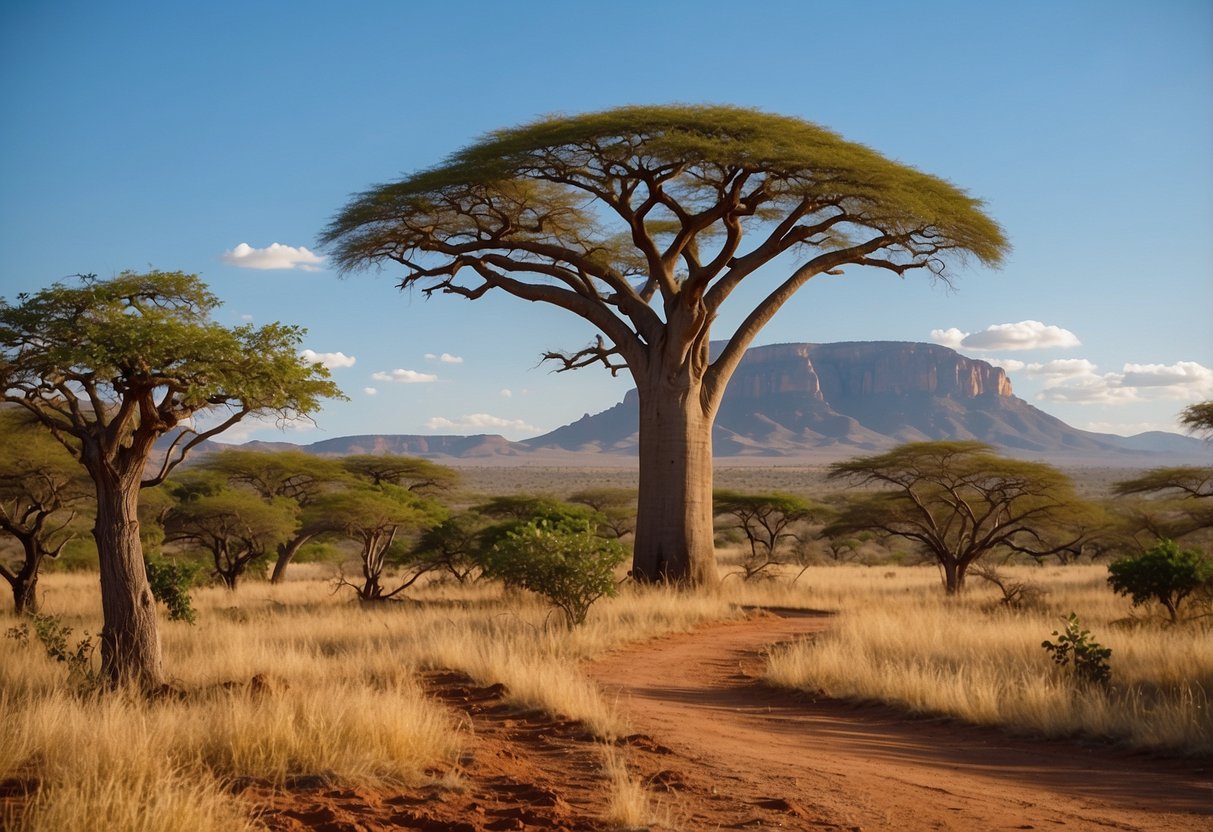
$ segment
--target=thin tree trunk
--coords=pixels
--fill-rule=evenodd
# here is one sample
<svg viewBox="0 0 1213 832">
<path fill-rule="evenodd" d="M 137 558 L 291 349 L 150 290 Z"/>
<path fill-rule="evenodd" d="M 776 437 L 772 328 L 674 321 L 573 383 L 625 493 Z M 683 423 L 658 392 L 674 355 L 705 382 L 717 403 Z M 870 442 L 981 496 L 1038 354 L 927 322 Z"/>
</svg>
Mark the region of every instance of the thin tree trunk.
<svg viewBox="0 0 1213 832">
<path fill-rule="evenodd" d="M 287 567 L 304 544 L 308 542 L 314 535 L 309 533 L 300 535 L 288 542 L 280 545 L 276 561 L 269 581 L 273 584 L 281 583 L 284 579 Z"/>
<path fill-rule="evenodd" d="M 99 558 L 104 627 L 101 637 L 102 676 L 111 685 L 133 684 L 145 690 L 156 690 L 163 686 L 162 663 L 155 602 L 147 579 L 139 533 L 138 508 L 139 486 L 137 478 L 94 476 L 97 488 L 97 514 L 94 532 Z"/>
<path fill-rule="evenodd" d="M 40 552 L 36 541 L 31 536 L 21 540 L 25 554 L 20 570 L 14 574 L 6 571 L 4 577 L 9 578 L 14 600 L 14 608 L 17 615 L 36 615 L 38 611 L 37 587 L 41 562 L 44 553 Z"/>
<path fill-rule="evenodd" d="M 640 389 L 640 465 L 638 513 L 635 535 L 632 576 L 639 581 L 714 586 L 720 581 L 715 557 L 712 501 L 713 479 L 711 433 L 713 419 L 705 413 L 700 403 L 698 384 L 682 390 L 657 383 Z"/>
</svg>

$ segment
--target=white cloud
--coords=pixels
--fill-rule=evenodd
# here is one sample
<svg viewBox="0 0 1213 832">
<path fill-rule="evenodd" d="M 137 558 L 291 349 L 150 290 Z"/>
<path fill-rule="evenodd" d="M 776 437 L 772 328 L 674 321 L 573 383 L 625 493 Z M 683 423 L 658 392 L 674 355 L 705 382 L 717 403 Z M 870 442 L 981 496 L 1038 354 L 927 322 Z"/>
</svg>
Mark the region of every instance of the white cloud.
<svg viewBox="0 0 1213 832">
<path fill-rule="evenodd" d="M 438 377 L 434 374 L 424 373 L 408 369 L 399 368 L 386 372 L 381 371 L 373 373 L 371 378 L 379 381 L 403 383 L 428 383 L 437 381 Z"/>
<path fill-rule="evenodd" d="M 1026 372 L 1029 377 L 1044 378 L 1046 386 L 1062 383 L 1068 379 L 1083 378 L 1088 379 L 1097 377 L 1097 365 L 1086 359 L 1060 359 L 1042 363 L 1026 364 Z"/>
<path fill-rule="evenodd" d="M 1213 370 L 1196 362 L 1179 362 L 1171 365 L 1126 363 L 1120 373 L 1097 374 L 1095 364 L 1083 359 L 1070 359 L 1028 365 L 1028 375 L 1045 379 L 1045 389 L 1036 397 L 1041 400 L 1076 403 L 1121 404 L 1145 400 L 1174 399 L 1193 401 L 1213 397 Z"/>
<path fill-rule="evenodd" d="M 1118 387 L 1116 374 L 1109 374 L 1105 376 L 1083 377 L 1052 386 L 1048 386 L 1036 396 L 1036 400 L 1078 404 L 1097 404 L 1110 405 L 1125 404 L 1139 400 L 1133 389 Z"/>
<path fill-rule="evenodd" d="M 1025 362 L 1013 359 L 997 359 L 991 358 L 985 360 L 993 366 L 1001 368 L 1008 372 L 1018 372 L 1026 368 Z"/>
<path fill-rule="evenodd" d="M 504 398 L 509 398 L 513 395 L 512 391 L 508 388 L 504 388 L 499 391 L 499 395 Z"/>
<path fill-rule="evenodd" d="M 378 391 L 375 387 L 363 387 L 363 393 L 369 396 L 373 396 L 377 395 Z"/>
<path fill-rule="evenodd" d="M 242 314 L 240 317 L 241 321 L 248 323 L 253 321 L 254 319 L 253 315 L 249 314 Z"/>
<path fill-rule="evenodd" d="M 222 258 L 223 262 L 237 267 L 264 270 L 298 269 L 305 271 L 319 271 L 324 261 L 323 257 L 315 254 L 305 247 L 295 247 L 274 243 L 265 248 L 257 249 L 243 242 L 233 249 L 225 252 Z"/>
<path fill-rule="evenodd" d="M 440 355 L 438 355 L 431 353 L 425 353 L 425 359 L 432 361 L 436 361 L 448 364 L 461 364 L 464 360 L 462 357 L 453 355 L 445 352 Z"/>
<path fill-rule="evenodd" d="M 1181 395 L 1186 395 L 1190 392 L 1198 395 L 1213 394 L 1213 370 L 1196 362 L 1182 361 L 1172 365 L 1148 364 L 1124 364 L 1121 382 L 1123 387 L 1146 388 L 1170 387 L 1181 389 Z"/>
<path fill-rule="evenodd" d="M 532 432 L 538 432 L 538 428 L 522 420 L 511 420 L 483 413 L 477 413 L 451 419 L 439 416 L 427 420 L 426 427 L 432 430 L 476 430 L 491 429 Z"/>
<path fill-rule="evenodd" d="M 957 328 L 953 327 L 945 330 L 937 329 L 931 331 L 930 336 L 935 343 L 955 349 L 960 347 L 963 340 L 968 334 Z"/>
<path fill-rule="evenodd" d="M 1063 328 L 1032 320 L 1027 320 L 1016 323 L 997 324 L 977 333 L 966 333 L 954 327 L 944 330 L 933 330 L 930 337 L 937 343 L 954 348 L 964 348 L 977 351 L 998 350 L 1019 351 L 1023 350 L 1074 347 L 1082 344 L 1075 334 Z"/>
<path fill-rule="evenodd" d="M 341 352 L 318 353 L 310 349 L 305 349 L 300 354 L 300 358 L 311 364 L 319 363 L 329 369 L 353 366 L 356 362 L 356 357 L 348 356 Z"/>
</svg>

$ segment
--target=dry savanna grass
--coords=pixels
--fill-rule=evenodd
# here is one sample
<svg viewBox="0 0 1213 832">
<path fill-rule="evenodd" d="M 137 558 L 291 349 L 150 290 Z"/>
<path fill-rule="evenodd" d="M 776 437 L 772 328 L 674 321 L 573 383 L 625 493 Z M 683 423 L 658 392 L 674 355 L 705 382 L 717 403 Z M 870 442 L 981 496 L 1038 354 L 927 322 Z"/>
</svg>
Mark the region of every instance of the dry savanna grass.
<svg viewBox="0 0 1213 832">
<path fill-rule="evenodd" d="M 945 599 L 936 570 L 928 567 L 813 566 L 796 580 L 726 581 L 720 593 L 697 595 L 631 587 L 594 607 L 585 626 L 569 631 L 534 597 L 486 584 L 421 586 L 406 603 L 360 604 L 332 591 L 332 565 L 298 564 L 285 585 L 250 582 L 234 593 L 215 587 L 195 592 L 200 623 L 162 622 L 166 669 L 180 695 L 151 701 L 123 695 L 89 696 L 71 692 L 64 666 L 49 660 L 35 640 L 0 639 L 0 778 L 41 784 L 22 816 L 3 819 L 2 826 L 23 830 L 148 829 L 256 829 L 255 807 L 231 800 L 233 786 L 248 782 L 282 786 L 302 777 L 353 786 L 433 783 L 471 740 L 463 723 L 418 688 L 418 671 L 434 668 L 460 669 L 482 684 L 504 683 L 514 704 L 581 721 L 606 743 L 629 732 L 626 719 L 579 670 L 578 661 L 623 645 L 740 614 L 747 605 L 837 610 L 836 628 L 812 642 L 780 647 L 771 655 L 770 682 L 838 696 L 895 703 L 915 712 L 943 714 L 1035 735 L 1100 737 L 1139 747 L 1196 755 L 1213 751 L 1208 698 L 1213 681 L 1213 649 L 1208 630 L 1129 620 L 1129 604 L 1106 589 L 1104 566 L 1010 568 L 1009 573 L 1049 590 L 1039 608 L 1017 611 L 999 608 L 997 591 L 975 580 L 965 598 Z M 1053 665 L 1040 645 L 1072 610 L 1112 652 L 1112 688 L 1078 687 Z M 46 575 L 44 609 L 74 629 L 72 642 L 101 625 L 94 575 Z M 620 827 L 644 826 L 653 806 L 616 752 L 603 745 L 604 815 Z M 0 633 L 19 623 L 7 610 L 0 617 Z"/>
<path fill-rule="evenodd" d="M 953 716 L 974 723 L 1000 726 L 1031 736 L 1101 738 L 1137 748 L 1192 755 L 1213 755 L 1213 715 L 1209 708 L 1213 682 L 1213 642 L 1208 627 L 1197 622 L 1176 628 L 1132 613 L 1128 602 L 1108 590 L 1105 566 L 1009 567 L 1003 571 L 1047 590 L 1043 600 L 1025 610 L 1008 609 L 998 603 L 999 594 L 975 581 L 963 598 L 944 599 L 933 569 L 827 567 L 812 570 L 806 598 L 820 598 L 820 606 L 840 611 L 834 628 L 816 639 L 781 648 L 770 659 L 767 681 L 778 686 L 823 692 L 832 697 L 892 703 L 916 713 Z M 1072 671 L 1055 666 L 1040 644 L 1064 627 L 1063 617 L 1074 611 L 1093 639 L 1111 649 L 1111 685 L 1077 683 Z"/>
<path fill-rule="evenodd" d="M 627 732 L 624 718 L 577 669 L 577 660 L 634 641 L 737 614 L 727 599 L 634 589 L 594 609 L 586 625 L 571 632 L 530 596 L 505 595 L 495 586 L 430 586 L 414 594 L 416 602 L 361 605 L 335 594 L 324 566 L 299 565 L 292 580 L 281 586 L 251 583 L 234 593 L 214 587 L 195 592 L 199 623 L 161 622 L 167 671 L 179 695 L 151 701 L 124 695 L 82 695 L 69 689 L 64 665 L 49 660 L 36 640 L 0 639 L 0 716 L 7 728 L 0 738 L 0 780 L 38 781 L 40 788 L 21 818 L 6 818 L 4 826 L 22 830 L 147 829 L 198 830 L 256 828 L 252 808 L 231 801 L 232 783 L 253 782 L 282 786 L 298 778 L 323 778 L 335 784 L 421 784 L 435 777 L 428 773 L 455 759 L 466 739 L 461 723 L 417 687 L 419 669 L 458 668 L 482 683 L 504 682 L 514 703 L 580 721 L 605 741 Z M 47 575 L 44 608 L 72 628 L 71 644 L 101 627 L 94 575 Z M 20 623 L 8 611 L 0 619 L 0 632 Z M 613 793 L 627 793 L 622 780 Z M 618 779 L 608 771 L 608 787 Z"/>
</svg>

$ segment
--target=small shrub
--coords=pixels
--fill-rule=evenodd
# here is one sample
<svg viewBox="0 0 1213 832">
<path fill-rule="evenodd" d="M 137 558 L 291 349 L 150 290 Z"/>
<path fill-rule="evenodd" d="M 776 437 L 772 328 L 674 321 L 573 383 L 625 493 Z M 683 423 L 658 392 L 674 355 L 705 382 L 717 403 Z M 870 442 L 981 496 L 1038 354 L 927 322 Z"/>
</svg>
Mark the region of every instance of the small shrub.
<svg viewBox="0 0 1213 832">
<path fill-rule="evenodd" d="M 592 521 L 570 520 L 557 525 L 538 519 L 510 531 L 490 549 L 485 558 L 484 569 L 487 576 L 503 580 L 508 585 L 521 587 L 541 595 L 562 611 L 570 628 L 583 623 L 590 607 L 599 597 L 616 595 L 614 570 L 626 557 L 626 549 L 616 540 L 607 540 L 598 536 Z"/>
<path fill-rule="evenodd" d="M 1113 650 L 1103 646 L 1093 639 L 1089 631 L 1080 627 L 1076 614 L 1071 612 L 1065 620 L 1066 624 L 1064 632 L 1053 631 L 1052 635 L 1058 638 L 1056 642 L 1045 640 L 1041 646 L 1050 653 L 1054 663 L 1062 668 L 1071 668 L 1075 679 L 1080 685 L 1095 684 L 1107 686 L 1112 675 L 1108 660 Z"/>
<path fill-rule="evenodd" d="M 42 645 L 48 658 L 67 665 L 69 683 L 83 692 L 96 690 L 100 685 L 101 678 L 99 672 L 93 668 L 92 658 L 96 648 L 91 635 L 86 631 L 74 647 L 68 643 L 73 629 L 63 624 L 57 615 L 35 615 L 30 621 L 8 630 L 5 636 L 24 645 L 29 644 L 31 624 L 35 636 Z"/>
<path fill-rule="evenodd" d="M 980 563 L 971 570 L 971 574 L 997 587 L 1002 596 L 997 605 L 1005 608 L 1017 610 L 1040 610 L 1045 608 L 1045 597 L 1048 591 L 1033 582 L 1013 579 L 998 571 L 996 567 Z"/>
<path fill-rule="evenodd" d="M 1196 550 L 1180 551 L 1175 541 L 1162 539 L 1152 548 L 1138 556 L 1120 559 L 1109 565 L 1108 583 L 1117 594 L 1130 596 L 1134 607 L 1154 601 L 1158 602 L 1167 610 L 1171 623 L 1177 623 L 1181 620 L 1180 607 L 1189 596 L 1207 591 L 1213 583 L 1213 562 Z"/>
<path fill-rule="evenodd" d="M 162 557 L 150 557 L 145 559 L 145 567 L 151 591 L 155 599 L 166 606 L 170 620 L 181 620 L 192 624 L 196 623 L 196 612 L 193 607 L 190 589 L 196 584 L 202 565 L 179 560 L 169 560 Z"/>
</svg>

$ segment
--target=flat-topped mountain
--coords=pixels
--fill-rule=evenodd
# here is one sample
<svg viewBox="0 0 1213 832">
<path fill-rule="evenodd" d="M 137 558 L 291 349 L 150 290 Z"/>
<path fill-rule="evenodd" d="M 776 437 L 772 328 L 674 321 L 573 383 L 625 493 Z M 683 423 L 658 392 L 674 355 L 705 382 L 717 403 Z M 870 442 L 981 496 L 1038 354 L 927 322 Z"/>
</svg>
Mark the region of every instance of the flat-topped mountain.
<svg viewBox="0 0 1213 832">
<path fill-rule="evenodd" d="M 728 386 L 714 428 L 714 445 L 716 457 L 838 459 L 888 448 L 904 442 L 943 439 L 977 439 L 1011 454 L 1081 463 L 1149 466 L 1206 460 L 1213 456 L 1212 447 L 1192 437 L 1158 432 L 1128 438 L 1079 430 L 1017 398 L 1004 371 L 982 360 L 968 358 L 940 345 L 908 342 L 843 342 L 824 344 L 782 344 L 753 348 L 745 354 Z M 634 457 L 638 446 L 638 398 L 634 389 L 618 405 L 530 440 L 511 442 L 499 436 L 441 436 L 385 435 L 335 438 L 303 447 L 318 454 L 395 453 L 446 459 L 534 458 L 568 453 Z M 279 447 L 287 443 L 249 443 L 253 447 Z"/>
</svg>

